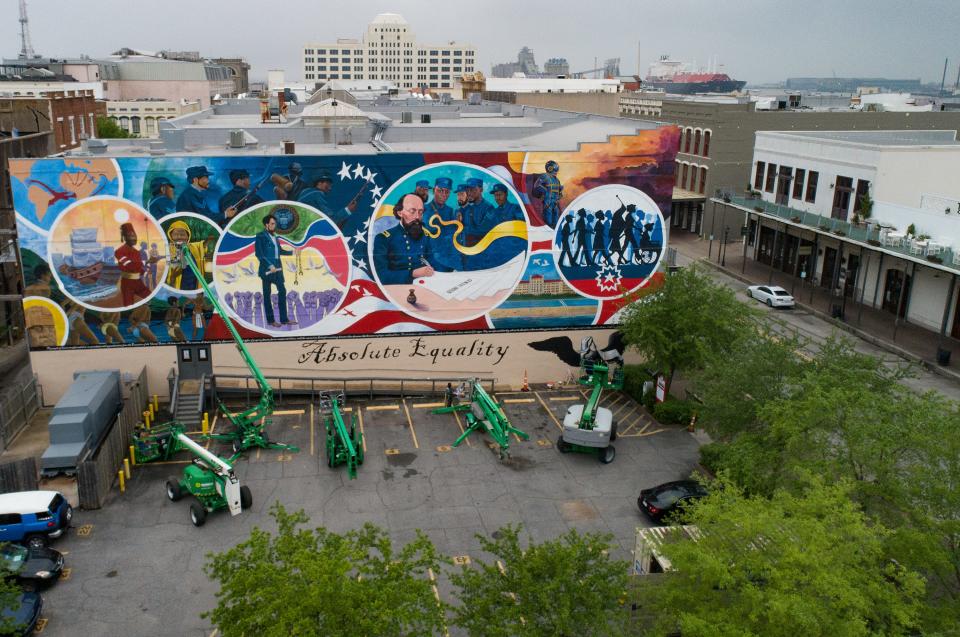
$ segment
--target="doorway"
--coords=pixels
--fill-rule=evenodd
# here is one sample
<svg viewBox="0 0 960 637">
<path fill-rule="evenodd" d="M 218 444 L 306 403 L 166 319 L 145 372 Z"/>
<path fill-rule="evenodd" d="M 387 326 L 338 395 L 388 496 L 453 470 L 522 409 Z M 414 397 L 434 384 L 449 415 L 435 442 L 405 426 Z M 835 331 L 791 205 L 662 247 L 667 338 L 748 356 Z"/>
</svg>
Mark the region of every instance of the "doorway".
<svg viewBox="0 0 960 637">
<path fill-rule="evenodd" d="M 203 375 L 212 376 L 212 362 L 210 354 L 210 345 L 206 344 L 186 344 L 182 345 L 177 345 L 178 363 L 178 372 L 181 380 L 200 379 Z"/>
<path fill-rule="evenodd" d="M 835 192 L 831 214 L 832 218 L 839 219 L 846 222 L 847 218 L 853 191 L 853 187 L 852 178 L 847 177 L 837 176 L 835 187 Z"/>
<path fill-rule="evenodd" d="M 824 247 L 823 258 L 820 280 L 820 286 L 829 289 L 832 287 L 838 253 L 836 249 L 831 247 Z"/>
<path fill-rule="evenodd" d="M 900 317 L 905 318 L 907 302 L 910 294 L 911 280 L 910 275 L 905 274 L 902 270 L 894 269 L 889 269 L 887 272 L 882 307 L 883 309 Z"/>
</svg>

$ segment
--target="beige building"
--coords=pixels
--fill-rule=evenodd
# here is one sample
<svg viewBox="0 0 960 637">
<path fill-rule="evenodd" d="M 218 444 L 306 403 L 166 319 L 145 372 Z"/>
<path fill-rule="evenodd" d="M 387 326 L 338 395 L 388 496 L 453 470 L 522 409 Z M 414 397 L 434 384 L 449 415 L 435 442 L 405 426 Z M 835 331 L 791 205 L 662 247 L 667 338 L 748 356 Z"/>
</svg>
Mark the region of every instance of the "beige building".
<svg viewBox="0 0 960 637">
<path fill-rule="evenodd" d="M 452 89 L 455 77 L 475 71 L 476 49 L 471 45 L 452 41 L 442 44 L 429 44 L 418 42 L 411 28 L 400 14 L 385 13 L 379 15 L 370 23 L 361 39 L 339 39 L 334 43 L 321 43 L 313 42 L 305 44 L 302 52 L 304 80 L 308 83 L 322 84 L 329 80 L 389 80 L 406 89 L 424 86 L 431 89 Z"/>
<path fill-rule="evenodd" d="M 134 100 L 112 101 L 107 102 L 107 116 L 125 130 L 133 135 L 143 138 L 159 138 L 159 121 L 170 119 L 201 110 L 199 101 L 185 102 L 156 99 L 136 99 Z"/>
</svg>

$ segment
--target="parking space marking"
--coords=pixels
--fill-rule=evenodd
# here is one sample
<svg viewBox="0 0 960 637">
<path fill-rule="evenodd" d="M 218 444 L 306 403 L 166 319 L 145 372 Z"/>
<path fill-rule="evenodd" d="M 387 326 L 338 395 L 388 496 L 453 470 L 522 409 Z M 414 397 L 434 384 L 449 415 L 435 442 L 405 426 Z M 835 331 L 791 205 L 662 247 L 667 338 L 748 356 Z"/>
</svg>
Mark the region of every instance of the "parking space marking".
<svg viewBox="0 0 960 637">
<path fill-rule="evenodd" d="M 555 401 L 570 401 L 579 400 L 579 396 L 551 396 L 548 400 Z"/>
<path fill-rule="evenodd" d="M 393 448 L 389 448 L 385 450 L 385 455 L 397 455 L 400 453 L 399 449 Z"/>
<path fill-rule="evenodd" d="M 434 596 L 438 605 L 442 609 L 440 595 L 436 582 L 437 580 L 432 568 L 428 568 L 428 574 Z M 449 637 L 449 632 L 444 618 L 443 621 L 443 629 L 445 637 Z"/>
<path fill-rule="evenodd" d="M 64 580 L 64 581 L 69 580 L 72 574 L 72 568 L 64 568 L 61 573 L 61 575 L 59 579 Z"/>
<path fill-rule="evenodd" d="M 548 440 L 544 439 L 539 439 L 536 441 L 538 446 L 544 447 L 548 447 L 552 446 L 552 442 Z"/>
<path fill-rule="evenodd" d="M 215 629 L 210 633 L 209 637 L 217 637 L 218 633 L 219 633 L 219 629 Z"/>
<path fill-rule="evenodd" d="M 48 618 L 40 618 L 37 622 L 34 629 L 34 633 L 37 634 L 42 633 L 46 627 L 48 623 Z"/>
<path fill-rule="evenodd" d="M 452 557 L 452 560 L 455 565 L 459 565 L 463 566 L 471 564 L 471 558 L 467 555 L 457 555 Z"/>
<path fill-rule="evenodd" d="M 519 399 L 504 399 L 502 402 L 506 404 L 530 403 L 536 402 L 533 398 L 521 398 Z"/>
<path fill-rule="evenodd" d="M 633 406 L 630 401 L 626 401 L 621 407 L 617 409 L 617 411 L 613 413 L 613 417 L 615 417 L 622 412 L 625 408 L 630 407 L 632 408 Z"/>
<path fill-rule="evenodd" d="M 274 416 L 297 415 L 301 415 L 306 412 L 302 409 L 297 410 L 290 410 L 274 411 L 273 414 Z"/>
<path fill-rule="evenodd" d="M 462 435 L 465 431 L 462 422 L 459 416 L 458 412 L 454 412 L 455 418 Z M 469 437 L 465 439 L 468 447 L 472 447 Z"/>
<path fill-rule="evenodd" d="M 368 451 L 367 450 L 367 439 L 364 430 L 363 414 L 361 409 L 357 410 L 358 417 L 364 452 Z"/>
<path fill-rule="evenodd" d="M 373 405 L 365 407 L 367 411 L 375 411 L 396 410 L 400 410 L 400 405 Z"/>
<path fill-rule="evenodd" d="M 443 453 L 444 452 L 450 452 L 453 448 L 449 445 L 441 445 L 436 447 L 436 451 Z"/>
<path fill-rule="evenodd" d="M 545 402 L 538 392 L 534 392 L 536 397 L 539 401 L 556 426 L 562 431 L 563 427 L 556 417 Z"/>
<path fill-rule="evenodd" d="M 645 414 L 642 412 L 638 412 L 637 417 L 631 421 L 629 425 L 618 434 L 620 435 L 624 435 L 634 427 L 645 418 Z"/>
<path fill-rule="evenodd" d="M 90 535 L 94 526 L 93 524 L 85 524 L 77 528 L 76 533 L 77 536 L 85 537 Z"/>
<path fill-rule="evenodd" d="M 403 407 L 408 423 L 410 431 L 414 444 L 415 448 L 419 449 L 419 445 L 413 423 L 407 403 L 403 399 L 402 403 Z"/>
<path fill-rule="evenodd" d="M 310 414 L 310 455 L 315 455 L 315 436 L 314 432 L 315 418 L 315 408 L 311 403 Z"/>
<path fill-rule="evenodd" d="M 432 403 L 421 403 L 410 405 L 415 409 L 433 408 L 444 407 L 446 403 L 440 402 L 436 402 Z"/>
</svg>

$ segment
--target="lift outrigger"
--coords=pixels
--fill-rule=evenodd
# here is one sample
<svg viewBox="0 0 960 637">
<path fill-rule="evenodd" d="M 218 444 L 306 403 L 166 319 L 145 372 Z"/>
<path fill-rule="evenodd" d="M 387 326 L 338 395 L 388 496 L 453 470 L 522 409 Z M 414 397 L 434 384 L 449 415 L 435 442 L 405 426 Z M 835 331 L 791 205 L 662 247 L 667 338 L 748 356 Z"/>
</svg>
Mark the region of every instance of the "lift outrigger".
<svg viewBox="0 0 960 637">
<path fill-rule="evenodd" d="M 362 433 L 357 425 L 356 414 L 352 412 L 349 428 L 344 421 L 343 415 L 344 393 L 334 395 L 323 393 L 320 397 L 320 409 L 329 413 L 325 421 L 326 451 L 328 467 L 333 468 L 345 462 L 350 480 L 356 478 L 358 466 L 363 463 L 364 457 Z"/>
<path fill-rule="evenodd" d="M 203 272 L 196 263 L 186 244 L 180 250 L 180 260 L 192 270 L 207 297 L 214 306 L 232 335 L 240 354 L 257 383 L 260 391 L 260 399 L 256 406 L 240 412 L 232 413 L 218 400 L 220 412 L 236 427 L 233 432 L 225 434 L 210 434 L 204 438 L 209 439 L 230 441 L 234 452 L 238 453 L 254 447 L 276 449 L 283 449 L 293 452 L 299 452 L 299 447 L 282 443 L 269 441 L 264 428 L 271 423 L 270 417 L 274 410 L 273 392 L 225 310 L 205 280 Z"/>
<path fill-rule="evenodd" d="M 623 369 L 618 355 L 610 360 L 605 360 L 594 343 L 592 337 L 585 337 L 581 344 L 581 371 L 578 384 L 593 387 L 586 404 L 571 405 L 564 418 L 562 431 L 556 447 L 562 452 L 598 453 L 600 461 L 605 464 L 612 462 L 615 456 L 615 449 L 611 443 L 617 438 L 617 429 L 611 410 L 599 406 L 603 390 L 621 390 L 624 382 Z"/>
<path fill-rule="evenodd" d="M 175 433 L 173 437 L 177 445 L 194 453 L 193 463 L 184 468 L 182 480 L 172 476 L 166 482 L 167 497 L 172 501 L 178 501 L 186 494 L 192 495 L 197 500 L 190 505 L 190 521 L 197 527 L 204 525 L 207 514 L 226 507 L 234 517 L 252 505 L 252 496 L 248 487 L 240 484 L 232 466 L 236 456 L 227 461 L 219 457 L 198 444 L 183 433 Z"/>
<path fill-rule="evenodd" d="M 509 457 L 510 436 L 511 432 L 524 440 L 529 440 L 529 435 L 513 426 L 500 406 L 483 388 L 479 379 L 474 379 L 470 387 L 470 401 L 455 405 L 434 409 L 433 414 L 442 414 L 460 412 L 464 412 L 469 427 L 454 441 L 453 447 L 457 447 L 474 431 L 486 432 L 494 439 L 498 446 L 500 460 Z"/>
</svg>

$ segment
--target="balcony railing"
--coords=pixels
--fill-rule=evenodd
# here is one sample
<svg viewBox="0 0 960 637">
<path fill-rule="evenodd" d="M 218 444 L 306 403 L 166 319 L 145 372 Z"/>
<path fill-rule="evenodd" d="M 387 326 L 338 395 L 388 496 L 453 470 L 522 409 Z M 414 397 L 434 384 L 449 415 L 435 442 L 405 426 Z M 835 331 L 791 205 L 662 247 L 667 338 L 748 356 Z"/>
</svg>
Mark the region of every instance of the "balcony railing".
<svg viewBox="0 0 960 637">
<path fill-rule="evenodd" d="M 718 190 L 716 198 L 752 211 L 779 218 L 789 222 L 870 245 L 914 259 L 925 259 L 929 262 L 943 265 L 954 270 L 960 270 L 960 252 L 950 246 L 934 246 L 914 239 L 906 239 L 894 242 L 889 240 L 891 233 L 878 223 L 871 221 L 864 224 L 854 224 L 846 221 L 799 210 L 786 205 L 765 201 L 757 196 L 753 196 L 727 188 Z"/>
</svg>

